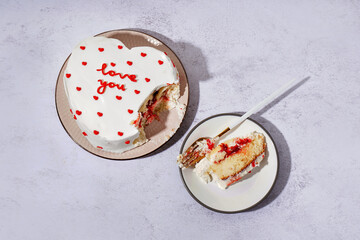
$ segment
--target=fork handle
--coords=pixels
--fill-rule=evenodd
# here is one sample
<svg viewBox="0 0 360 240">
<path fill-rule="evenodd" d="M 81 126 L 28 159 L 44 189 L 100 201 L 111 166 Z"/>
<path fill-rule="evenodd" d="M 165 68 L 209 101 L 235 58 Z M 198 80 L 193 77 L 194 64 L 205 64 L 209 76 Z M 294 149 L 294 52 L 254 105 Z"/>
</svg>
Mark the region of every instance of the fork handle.
<svg viewBox="0 0 360 240">
<path fill-rule="evenodd" d="M 253 114 L 261 109 L 280 96 L 288 90 L 297 84 L 302 81 L 308 80 L 310 77 L 305 78 L 300 80 L 295 79 L 287 83 L 277 90 L 270 95 L 262 101 L 256 105 L 238 119 L 231 124 L 216 137 L 220 137 L 230 130 L 236 127 L 244 121 Z"/>
</svg>

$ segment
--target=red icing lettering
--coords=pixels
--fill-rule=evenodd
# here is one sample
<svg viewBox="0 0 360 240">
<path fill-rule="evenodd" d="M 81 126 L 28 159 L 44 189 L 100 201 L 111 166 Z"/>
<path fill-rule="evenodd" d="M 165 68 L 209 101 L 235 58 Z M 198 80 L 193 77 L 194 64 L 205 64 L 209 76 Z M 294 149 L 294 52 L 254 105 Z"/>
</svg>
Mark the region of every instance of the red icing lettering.
<svg viewBox="0 0 360 240">
<path fill-rule="evenodd" d="M 101 69 L 97 69 L 97 71 L 101 71 L 103 75 L 107 75 L 109 74 L 110 76 L 114 76 L 118 75 L 121 79 L 125 79 L 123 78 L 128 77 L 131 81 L 136 82 L 137 82 L 136 75 L 132 74 L 133 75 L 126 74 L 122 75 L 121 73 L 116 73 L 115 71 L 111 70 L 107 72 L 105 71 L 107 66 L 107 65 L 105 62 L 103 65 L 102 63 L 102 67 Z"/>
<path fill-rule="evenodd" d="M 125 86 L 122 84 L 120 87 L 119 84 L 116 84 L 112 82 L 110 82 L 104 81 L 100 79 L 97 81 L 101 84 L 100 85 L 97 90 L 97 91 L 99 94 L 103 94 L 105 91 L 108 85 L 111 88 L 117 87 L 120 90 L 125 91 Z"/>
</svg>

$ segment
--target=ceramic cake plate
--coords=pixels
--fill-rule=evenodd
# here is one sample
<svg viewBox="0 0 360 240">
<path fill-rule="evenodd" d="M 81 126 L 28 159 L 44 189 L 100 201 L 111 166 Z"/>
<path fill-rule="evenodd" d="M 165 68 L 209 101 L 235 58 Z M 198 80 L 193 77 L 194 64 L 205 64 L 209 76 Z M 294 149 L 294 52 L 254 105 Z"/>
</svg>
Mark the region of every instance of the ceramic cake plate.
<svg viewBox="0 0 360 240">
<path fill-rule="evenodd" d="M 215 182 L 205 183 L 193 172 L 194 168 L 180 169 L 180 174 L 184 184 L 189 193 L 197 202 L 211 210 L 223 213 L 237 213 L 249 209 L 262 201 L 268 194 L 271 190 L 277 177 L 278 169 L 278 155 L 276 146 L 269 133 L 259 124 L 253 120 L 248 119 L 239 126 L 220 139 L 220 143 L 231 138 L 245 136 L 251 132 L 256 131 L 265 135 L 267 146 L 266 155 L 260 166 L 256 168 L 249 173 L 238 182 L 230 186 L 225 190 L 219 189 Z M 242 115 L 229 113 L 212 116 L 204 120 L 195 126 L 186 137 L 180 150 L 180 154 L 184 151 L 196 140 L 201 137 L 213 137 L 226 128 L 228 123 L 240 117 Z"/>
<path fill-rule="evenodd" d="M 180 116 L 176 108 L 169 111 L 165 111 L 160 114 L 160 121 L 153 121 L 150 125 L 145 128 L 146 135 L 149 141 L 142 145 L 122 153 L 117 153 L 105 151 L 94 147 L 90 143 L 79 128 L 70 111 L 69 103 L 65 92 L 63 79 L 70 55 L 63 65 L 58 76 L 55 93 L 55 100 L 58 116 L 64 128 L 71 138 L 81 147 L 91 153 L 104 158 L 116 160 L 126 160 L 141 157 L 154 151 L 167 142 L 175 133 L 180 126 L 185 114 Z M 161 51 L 166 52 L 175 65 L 179 73 L 180 83 L 180 94 L 179 103 L 185 105 L 187 108 L 189 95 L 188 82 L 185 70 L 179 59 L 171 49 L 159 40 L 147 34 L 131 30 L 115 30 L 96 35 L 120 40 L 126 47 L 130 49 L 135 47 L 146 46 L 152 47 Z"/>
</svg>

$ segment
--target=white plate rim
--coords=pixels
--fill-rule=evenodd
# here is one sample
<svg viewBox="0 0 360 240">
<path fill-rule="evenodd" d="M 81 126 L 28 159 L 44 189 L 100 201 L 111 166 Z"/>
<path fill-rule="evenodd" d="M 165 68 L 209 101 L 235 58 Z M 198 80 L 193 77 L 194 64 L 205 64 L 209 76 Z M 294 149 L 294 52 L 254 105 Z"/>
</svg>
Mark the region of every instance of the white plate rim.
<svg viewBox="0 0 360 240">
<path fill-rule="evenodd" d="M 219 209 L 214 208 L 207 205 L 197 198 L 192 192 L 189 188 L 184 178 L 182 171 L 182 170 L 179 166 L 179 171 L 181 178 L 182 181 L 187 191 L 194 200 L 204 207 L 210 210 L 220 213 L 229 214 L 233 214 L 237 213 L 244 212 L 256 206 L 261 203 L 264 199 L 266 199 L 274 187 L 276 183 L 278 177 L 279 167 L 279 156 L 278 149 L 274 140 L 268 131 L 259 123 L 251 118 L 247 118 L 247 120 L 249 120 L 256 124 L 266 132 L 270 138 L 274 145 L 275 150 L 276 154 L 277 165 L 275 177 L 271 186 L 268 190 L 267 192 L 261 199 L 250 206 L 246 208 L 232 211 L 226 211 Z M 195 129 L 197 129 L 200 125 L 209 120 L 220 116 L 236 116 L 238 117 L 243 115 L 244 114 L 236 113 L 223 113 L 219 114 L 213 115 L 204 119 L 195 125 L 188 133 L 183 141 L 179 154 L 181 154 L 185 145 L 185 144 Z"/>
</svg>

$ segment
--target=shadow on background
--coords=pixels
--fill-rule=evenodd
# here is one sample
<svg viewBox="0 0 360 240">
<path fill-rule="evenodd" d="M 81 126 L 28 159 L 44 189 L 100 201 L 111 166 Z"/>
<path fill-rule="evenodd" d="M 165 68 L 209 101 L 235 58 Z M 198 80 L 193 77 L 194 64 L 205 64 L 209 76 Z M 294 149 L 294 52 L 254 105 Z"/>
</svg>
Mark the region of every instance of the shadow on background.
<svg viewBox="0 0 360 240">
<path fill-rule="evenodd" d="M 310 75 L 309 77 L 304 78 L 291 88 L 262 109 L 257 113 L 251 116 L 252 120 L 253 119 L 263 126 L 270 134 L 277 148 L 278 152 L 279 166 L 278 171 L 278 175 L 275 183 L 271 191 L 268 196 L 264 199 L 257 205 L 246 211 L 255 211 L 269 204 L 279 196 L 285 187 L 289 179 L 291 170 L 291 156 L 290 152 L 289 147 L 283 135 L 278 128 L 269 121 L 260 116 L 263 114 L 279 102 L 281 101 L 298 88 L 310 79 Z M 245 112 L 239 112 L 239 114 L 245 114 Z"/>
<path fill-rule="evenodd" d="M 273 140 L 278 152 L 279 165 L 277 178 L 273 187 L 268 196 L 267 196 L 257 205 L 247 210 L 248 212 L 257 210 L 262 208 L 266 206 L 276 199 L 281 193 L 285 187 L 289 179 L 291 170 L 291 156 L 290 152 L 289 147 L 283 135 L 278 128 L 269 121 L 257 114 L 251 116 L 251 118 L 263 126 L 269 133 Z M 242 115 L 246 112 L 236 112 Z"/>
<path fill-rule="evenodd" d="M 190 127 L 194 120 L 196 114 L 198 110 L 200 89 L 199 88 L 199 82 L 209 80 L 211 77 L 208 71 L 206 58 L 204 56 L 200 48 L 196 47 L 192 43 L 184 42 L 175 42 L 168 38 L 156 32 L 151 31 L 143 29 L 135 28 L 129 30 L 133 30 L 145 33 L 154 37 L 158 39 L 165 44 L 176 54 L 183 65 L 187 75 L 189 86 L 189 101 L 187 110 L 183 121 L 180 126 L 180 127 L 170 140 L 164 144 L 164 145 L 147 156 L 152 156 L 157 154 L 167 149 L 177 142 L 187 131 Z"/>
</svg>

